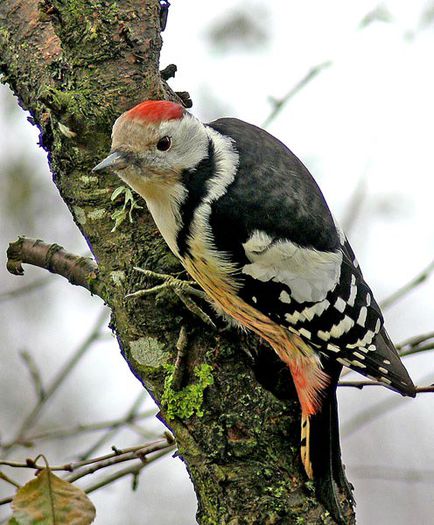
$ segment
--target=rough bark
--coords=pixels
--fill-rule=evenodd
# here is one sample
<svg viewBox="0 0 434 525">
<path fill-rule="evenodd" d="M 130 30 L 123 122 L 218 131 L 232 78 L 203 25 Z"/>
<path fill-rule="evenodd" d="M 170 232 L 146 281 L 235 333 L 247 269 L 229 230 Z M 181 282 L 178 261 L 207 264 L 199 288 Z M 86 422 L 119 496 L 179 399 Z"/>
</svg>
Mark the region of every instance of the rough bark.
<svg viewBox="0 0 434 525">
<path fill-rule="evenodd" d="M 112 326 L 117 334 L 122 353 L 132 369 L 161 407 L 161 418 L 166 419 L 169 408 L 175 418 L 167 422 L 176 435 L 180 453 L 190 473 L 199 500 L 198 521 L 202 524 L 271 524 L 332 523 L 325 510 L 317 501 L 302 469 L 299 458 L 299 410 L 288 373 L 265 345 L 252 336 L 209 328 L 189 313 L 176 297 L 166 292 L 139 301 L 127 301 L 124 295 L 146 285 L 143 277 L 132 269 L 133 264 L 161 272 L 179 271 L 178 263 L 168 251 L 145 209 L 135 211 L 134 224 L 125 222 L 113 233 L 110 216 L 120 204 L 109 199 L 119 183 L 112 175 L 94 177 L 90 169 L 109 151 L 111 123 L 122 112 L 145 98 L 176 98 L 159 75 L 159 53 L 162 42 L 159 27 L 159 2 L 155 0 L 123 0 L 116 2 L 96 0 L 3 0 L 0 4 L 0 65 L 3 76 L 41 131 L 40 142 L 47 152 L 54 182 L 98 262 L 99 293 L 112 309 Z M 187 328 L 188 344 L 182 386 L 194 384 L 200 392 L 199 373 L 207 375 L 203 402 L 200 395 L 189 400 L 186 388 L 174 393 L 170 388 L 171 371 L 176 359 L 176 345 L 181 326 Z M 189 417 L 169 401 L 175 395 L 184 396 L 194 414 Z M 354 517 L 349 507 L 347 523 L 353 523 Z"/>
</svg>

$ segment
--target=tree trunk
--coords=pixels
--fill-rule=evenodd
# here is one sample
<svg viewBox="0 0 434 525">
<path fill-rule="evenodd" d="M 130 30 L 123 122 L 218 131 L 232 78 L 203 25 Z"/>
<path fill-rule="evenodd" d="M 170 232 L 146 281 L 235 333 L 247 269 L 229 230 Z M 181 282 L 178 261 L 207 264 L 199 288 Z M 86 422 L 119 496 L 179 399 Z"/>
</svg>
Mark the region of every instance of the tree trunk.
<svg viewBox="0 0 434 525">
<path fill-rule="evenodd" d="M 126 300 L 125 295 L 146 285 L 143 276 L 132 269 L 133 265 L 167 273 L 180 271 L 178 263 L 169 252 L 145 208 L 135 211 L 133 225 L 125 221 L 115 232 L 110 216 L 121 204 L 111 201 L 112 192 L 120 182 L 112 175 L 94 176 L 90 169 L 109 152 L 111 126 L 119 114 L 144 99 L 177 98 L 159 75 L 160 32 L 158 0 L 121 0 L 116 2 L 89 0 L 2 0 L 0 7 L 0 67 L 3 75 L 40 130 L 40 143 L 47 152 L 54 181 L 98 263 L 98 293 L 112 309 L 112 326 L 117 335 L 122 353 L 134 374 L 139 378 L 161 408 L 161 417 L 175 434 L 180 453 L 187 466 L 199 500 L 198 521 L 202 524 L 269 524 L 334 523 L 315 498 L 299 460 L 299 408 L 288 372 L 268 347 L 253 336 L 213 329 L 191 314 L 174 295 L 163 291 L 158 296 L 137 300 Z M 173 385 L 178 336 L 183 325 L 187 334 L 187 353 L 182 366 L 176 368 L 181 389 L 176 390 Z M 354 523 L 353 510 L 348 506 L 348 523 Z"/>
</svg>

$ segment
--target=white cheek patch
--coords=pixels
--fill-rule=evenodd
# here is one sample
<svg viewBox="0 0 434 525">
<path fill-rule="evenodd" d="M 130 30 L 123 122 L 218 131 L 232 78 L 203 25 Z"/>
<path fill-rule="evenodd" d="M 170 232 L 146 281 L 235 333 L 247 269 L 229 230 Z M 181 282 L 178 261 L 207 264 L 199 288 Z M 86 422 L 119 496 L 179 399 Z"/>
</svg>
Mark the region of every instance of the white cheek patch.
<svg viewBox="0 0 434 525">
<path fill-rule="evenodd" d="M 180 171 L 185 170 L 192 169 L 199 164 L 199 162 L 207 156 L 208 148 L 208 137 L 204 125 L 197 119 L 191 115 L 187 114 L 181 119 L 165 121 L 160 124 L 159 129 L 160 139 L 164 136 L 170 136 L 172 144 L 170 149 L 166 151 L 160 152 L 156 149 L 155 154 L 170 166 L 175 168 Z"/>
<path fill-rule="evenodd" d="M 285 284 L 290 288 L 292 298 L 299 302 L 318 302 L 324 300 L 327 294 L 334 289 L 340 278 L 342 259 L 342 252 L 322 252 L 314 249 L 301 247 L 288 240 L 274 241 L 267 233 L 256 230 L 243 246 L 246 256 L 251 263 L 244 266 L 242 272 L 262 282 L 272 281 Z"/>
</svg>

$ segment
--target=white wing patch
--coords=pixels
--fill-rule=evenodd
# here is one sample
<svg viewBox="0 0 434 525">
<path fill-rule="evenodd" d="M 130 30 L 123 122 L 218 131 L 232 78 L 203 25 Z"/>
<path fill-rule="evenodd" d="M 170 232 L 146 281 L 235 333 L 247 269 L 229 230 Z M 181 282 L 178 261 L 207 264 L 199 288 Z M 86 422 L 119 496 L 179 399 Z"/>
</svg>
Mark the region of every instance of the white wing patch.
<svg viewBox="0 0 434 525">
<path fill-rule="evenodd" d="M 272 281 L 285 284 L 291 289 L 291 296 L 298 302 L 315 302 L 322 301 L 335 287 L 339 281 L 341 269 L 342 257 L 342 252 L 323 252 L 308 248 L 303 248 L 287 240 L 274 241 L 267 233 L 256 230 L 243 246 L 247 257 L 250 262 L 243 267 L 242 272 L 247 275 L 264 282 Z"/>
<path fill-rule="evenodd" d="M 349 317 L 350 316 L 345 315 L 344 319 L 337 324 L 332 326 L 331 330 L 330 331 L 330 335 L 334 338 L 338 338 L 342 336 L 343 334 L 348 332 L 354 325 L 354 320 Z"/>
</svg>

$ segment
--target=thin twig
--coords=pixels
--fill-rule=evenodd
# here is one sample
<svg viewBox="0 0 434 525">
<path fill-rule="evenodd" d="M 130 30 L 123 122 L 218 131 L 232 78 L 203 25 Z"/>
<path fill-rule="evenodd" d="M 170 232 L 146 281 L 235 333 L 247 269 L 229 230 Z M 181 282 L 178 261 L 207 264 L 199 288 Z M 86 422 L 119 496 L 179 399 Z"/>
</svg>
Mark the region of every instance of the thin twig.
<svg viewBox="0 0 434 525">
<path fill-rule="evenodd" d="M 434 470 L 422 470 L 398 468 L 384 465 L 373 466 L 363 465 L 350 466 L 351 474 L 362 479 L 379 479 L 391 481 L 406 482 L 413 482 L 434 483 Z"/>
<path fill-rule="evenodd" d="M 434 339 L 434 330 L 433 332 L 429 332 L 424 334 L 416 335 L 418 336 L 413 336 L 403 341 L 397 345 L 397 349 L 402 349 L 406 347 L 413 347 L 419 345 L 419 344 L 428 341 L 426 340 Z"/>
<path fill-rule="evenodd" d="M 80 453 L 78 457 L 82 460 L 84 460 L 88 458 L 94 454 L 104 445 L 108 442 L 113 440 L 116 435 L 119 431 L 119 427 L 115 428 L 112 428 L 98 438 L 91 446 L 87 448 L 85 452 Z"/>
<path fill-rule="evenodd" d="M 370 386 L 376 386 L 385 387 L 385 384 L 379 381 L 361 380 L 363 381 L 339 381 L 338 386 L 343 387 L 351 387 L 356 388 L 361 390 L 365 387 Z M 415 388 L 416 393 L 427 393 L 434 392 L 434 385 L 429 385 L 427 386 L 421 386 Z"/>
<path fill-rule="evenodd" d="M 91 493 L 112 483 L 126 476 L 131 475 L 136 476 L 140 473 L 142 469 L 146 467 L 148 464 L 141 461 L 140 462 L 126 468 L 118 471 L 114 473 L 91 485 L 84 490 L 87 494 Z M 167 454 L 166 450 L 162 453 Z"/>
<path fill-rule="evenodd" d="M 352 229 L 356 221 L 366 197 L 366 178 L 361 178 L 358 183 L 351 196 L 348 203 L 347 203 L 345 212 L 343 217 L 341 221 L 340 221 L 343 231 L 348 234 Z"/>
<path fill-rule="evenodd" d="M 82 477 L 88 473 L 90 473 L 90 469 L 98 470 L 107 466 L 132 459 L 143 457 L 152 452 L 166 448 L 169 446 L 174 446 L 174 442 L 165 438 L 143 445 L 143 444 L 123 449 L 118 449 L 113 446 L 113 452 L 105 455 L 80 461 L 67 463 L 62 465 L 57 465 L 49 466 L 50 470 L 55 471 L 59 471 L 74 472 L 83 467 L 92 466 L 68 477 L 68 481 L 73 481 Z M 0 465 L 16 468 L 26 468 L 33 469 L 37 471 L 43 470 L 47 466 L 29 458 L 24 461 L 0 460 Z"/>
<path fill-rule="evenodd" d="M 43 277 L 45 278 L 38 279 L 9 291 L 0 294 L 0 303 L 5 302 L 11 299 L 14 299 L 20 296 L 31 292 L 35 290 L 43 287 L 55 281 L 49 277 Z"/>
<path fill-rule="evenodd" d="M 434 349 L 434 331 L 426 334 L 422 334 L 418 336 L 415 336 L 397 345 L 396 347 L 400 356 L 403 357 L 414 354 L 427 351 Z"/>
<path fill-rule="evenodd" d="M 42 381 L 41 375 L 37 364 L 30 353 L 24 350 L 25 351 L 20 352 L 20 356 L 23 360 L 29 371 L 36 394 L 38 400 L 42 400 L 44 398 L 45 394 Z"/>
<path fill-rule="evenodd" d="M 174 447 L 172 448 L 168 447 L 168 448 L 161 451 L 155 454 L 145 462 L 141 461 L 139 463 L 118 471 L 111 475 L 106 477 L 90 486 L 85 489 L 85 493 L 90 493 L 95 491 L 109 484 L 130 474 L 137 476 L 141 471 L 144 468 L 148 465 L 165 456 L 172 451 Z"/>
<path fill-rule="evenodd" d="M 384 413 L 400 405 L 403 401 L 401 397 L 397 395 L 386 398 L 386 399 L 376 405 L 370 407 L 358 414 L 341 427 L 341 432 L 342 436 L 346 437 L 359 430 L 363 426 L 379 417 Z M 430 375 L 423 378 L 421 382 L 424 383 L 432 383 L 432 372 Z"/>
<path fill-rule="evenodd" d="M 166 441 L 166 444 L 164 448 L 150 458 L 145 458 L 144 455 L 154 452 L 154 450 L 147 450 L 143 447 L 137 451 L 135 455 L 128 454 L 128 457 L 120 455 L 114 457 L 118 460 L 114 462 L 106 461 L 104 465 L 103 463 L 95 465 L 96 468 L 87 469 L 86 472 L 81 473 L 73 479 L 71 477 L 67 480 L 71 482 L 87 475 L 93 473 L 97 470 L 125 461 L 136 459 L 140 454 L 140 463 L 119 471 L 89 486 L 85 491 L 86 493 L 90 493 L 99 489 L 127 475 L 131 474 L 137 476 L 142 469 L 151 463 L 159 459 L 176 448 L 176 447 L 173 443 L 171 444 Z M 11 496 L 0 500 L 0 506 L 12 502 L 14 496 Z M 56 468 L 50 467 L 51 471 Z"/>
<path fill-rule="evenodd" d="M 145 455 L 164 449 L 174 449 L 175 445 L 173 442 L 169 442 L 167 439 L 163 439 L 150 444 L 127 448 L 121 451 L 117 449 L 114 453 L 98 458 L 93 458 L 96 460 L 88 460 L 84 462 L 78 462 L 79 467 L 89 464 L 91 466 L 86 467 L 71 475 L 66 477 L 66 481 L 73 482 L 85 476 L 93 473 L 103 468 L 134 459 L 139 458 L 146 462 Z M 75 464 L 72 464 L 73 470 L 76 470 Z"/>
<path fill-rule="evenodd" d="M 330 61 L 326 61 L 311 68 L 309 72 L 283 97 L 280 99 L 272 99 L 273 107 L 270 113 L 263 123 L 262 127 L 266 128 L 276 117 L 286 103 L 292 98 L 300 91 L 322 71 L 327 68 L 331 66 L 332 62 Z"/>
<path fill-rule="evenodd" d="M 17 482 L 5 474 L 4 472 L 0 471 L 0 479 L 12 485 L 18 489 L 21 488 L 21 485 Z"/>
<path fill-rule="evenodd" d="M 91 445 L 84 453 L 80 454 L 80 458 L 83 460 L 88 458 L 98 450 L 102 445 L 106 443 L 113 438 L 117 434 L 120 429 L 122 425 L 116 425 L 111 428 L 104 434 L 98 438 L 96 442 Z M 134 420 L 135 417 L 143 402 L 147 395 L 146 391 L 142 390 L 139 394 L 134 401 L 132 405 L 127 412 L 123 419 L 126 423 Z"/>
<path fill-rule="evenodd" d="M 429 265 L 416 276 L 403 286 L 379 303 L 382 309 L 390 308 L 389 307 L 403 297 L 412 290 L 418 286 L 426 281 L 434 270 L 434 259 Z"/>
<path fill-rule="evenodd" d="M 139 413 L 127 418 L 123 417 L 118 419 L 103 421 L 98 423 L 82 424 L 69 428 L 48 430 L 44 432 L 27 436 L 24 444 L 33 443 L 37 441 L 68 438 L 69 437 L 78 435 L 82 433 L 87 433 L 110 429 L 116 429 L 123 426 L 152 416 L 155 412 L 153 409 L 148 411 Z"/>
<path fill-rule="evenodd" d="M 47 387 L 43 396 L 38 401 L 31 411 L 25 418 L 15 436 L 9 443 L 1 447 L 6 451 L 19 444 L 26 442 L 26 434 L 35 422 L 47 402 L 55 393 L 93 343 L 98 339 L 101 329 L 107 320 L 108 314 L 105 308 L 98 317 L 90 333 L 73 354 L 64 364 L 52 381 Z"/>
</svg>

